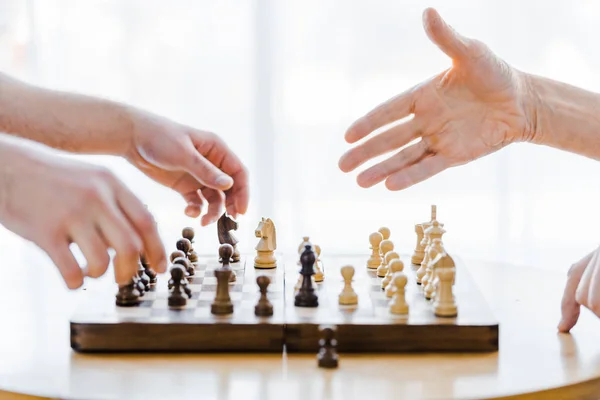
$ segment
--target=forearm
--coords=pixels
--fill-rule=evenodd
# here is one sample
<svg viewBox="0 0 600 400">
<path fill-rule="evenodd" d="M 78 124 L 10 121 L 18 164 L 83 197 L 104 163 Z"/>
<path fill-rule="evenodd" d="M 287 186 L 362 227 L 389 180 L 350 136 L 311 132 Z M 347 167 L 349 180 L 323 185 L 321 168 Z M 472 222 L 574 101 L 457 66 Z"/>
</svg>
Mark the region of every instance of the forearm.
<svg viewBox="0 0 600 400">
<path fill-rule="evenodd" d="M 584 90 L 567 84 L 536 76 L 528 75 L 530 101 L 536 104 L 533 118 L 535 127 L 528 141 L 534 143 L 548 146 L 571 152 L 595 159 L 600 161 L 600 94 Z"/>
<path fill-rule="evenodd" d="M 0 74 L 0 131 L 38 142 L 54 148 L 77 153 L 123 155 L 130 145 L 132 133 L 132 117 L 131 110 L 117 103 L 86 96 L 39 88 Z"/>
</svg>

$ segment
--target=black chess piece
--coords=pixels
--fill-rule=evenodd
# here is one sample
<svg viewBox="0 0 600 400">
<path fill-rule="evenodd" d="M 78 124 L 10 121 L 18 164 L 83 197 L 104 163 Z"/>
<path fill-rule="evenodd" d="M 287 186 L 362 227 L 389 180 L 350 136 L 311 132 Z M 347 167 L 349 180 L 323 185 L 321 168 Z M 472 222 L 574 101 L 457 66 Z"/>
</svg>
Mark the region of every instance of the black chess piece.
<svg viewBox="0 0 600 400">
<path fill-rule="evenodd" d="M 320 326 L 319 330 L 321 338 L 319 341 L 319 351 L 317 355 L 318 362 L 318 366 L 322 368 L 337 368 L 339 363 L 339 359 L 337 351 L 336 329 L 335 326 Z"/>
<path fill-rule="evenodd" d="M 182 251 L 180 250 L 176 250 L 171 253 L 170 258 L 171 264 L 177 258 L 183 257 L 181 258 L 186 258 L 186 254 Z"/>
<path fill-rule="evenodd" d="M 215 298 L 211 306 L 211 313 L 217 315 L 224 315 L 233 313 L 233 304 L 230 297 L 229 292 L 229 277 L 232 272 L 231 269 L 219 268 L 214 271 L 215 276 L 217 280 L 217 288 Z"/>
<path fill-rule="evenodd" d="M 300 259 L 302 267 L 300 272 L 302 276 L 302 282 L 295 297 L 295 306 L 302 307 L 318 307 L 318 297 L 312 283 L 312 276 L 314 273 L 314 268 L 313 268 L 316 258 L 315 254 L 310 245 L 306 245 Z"/>
<path fill-rule="evenodd" d="M 141 263 L 141 261 L 138 265 L 138 269 L 137 273 L 138 275 L 138 279 L 144 287 L 144 291 L 146 292 L 150 290 L 150 281 L 148 277 L 147 276 L 146 278 L 145 269 Z"/>
<path fill-rule="evenodd" d="M 187 300 L 183 293 L 185 293 L 189 299 L 192 295 L 191 289 L 188 287 L 188 283 L 185 277 L 185 271 L 183 265 L 175 264 L 170 268 L 171 278 L 168 283 L 169 292 L 168 303 L 169 307 L 174 308 L 182 307 L 187 304 Z"/>
<path fill-rule="evenodd" d="M 190 250 L 188 251 L 193 251 L 193 245 L 194 241 L 195 233 L 194 229 L 191 227 L 184 227 L 182 231 L 182 237 L 186 239 L 190 242 Z"/>
<path fill-rule="evenodd" d="M 173 260 L 173 264 L 178 264 L 185 268 L 185 273 L 186 277 L 189 277 L 195 274 L 195 271 L 192 265 L 188 259 L 184 257 L 179 257 Z"/>
<path fill-rule="evenodd" d="M 189 252 L 190 252 L 192 247 L 191 243 L 188 239 L 184 238 L 180 238 L 176 243 L 176 248 L 181 251 L 187 256 Z"/>
<path fill-rule="evenodd" d="M 232 257 L 234 253 L 234 247 L 226 243 L 219 246 L 219 257 L 221 261 L 223 269 L 227 269 L 231 271 L 231 273 L 229 276 L 229 282 L 235 282 L 237 278 L 235 272 L 231 269 L 230 264 L 232 261 Z"/>
<path fill-rule="evenodd" d="M 124 285 L 120 285 L 118 292 L 116 295 L 116 306 L 128 307 L 140 305 L 140 294 L 136 288 L 135 280 L 131 278 L 130 282 Z"/>
<path fill-rule="evenodd" d="M 261 295 L 255 308 L 255 316 L 273 316 L 273 307 L 267 296 L 267 289 L 271 281 L 269 277 L 263 275 L 256 278 L 256 282 L 259 287 Z"/>
<path fill-rule="evenodd" d="M 144 271 L 149 280 L 149 282 L 150 286 L 154 286 L 156 284 L 157 280 L 157 274 L 150 266 L 145 256 L 142 254 L 140 257 L 140 261 L 144 269 Z"/>
</svg>

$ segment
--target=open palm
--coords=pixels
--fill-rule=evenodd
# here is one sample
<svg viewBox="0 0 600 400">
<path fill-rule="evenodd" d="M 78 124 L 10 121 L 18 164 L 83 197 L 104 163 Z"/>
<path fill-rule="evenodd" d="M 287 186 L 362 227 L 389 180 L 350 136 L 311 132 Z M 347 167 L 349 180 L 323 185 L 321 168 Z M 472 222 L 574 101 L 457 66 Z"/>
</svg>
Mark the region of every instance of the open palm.
<svg viewBox="0 0 600 400">
<path fill-rule="evenodd" d="M 352 144 L 368 136 L 374 135 L 346 152 L 340 159 L 339 166 L 342 171 L 349 172 L 375 157 L 400 149 L 387 159 L 361 172 L 356 179 L 361 187 L 370 187 L 384 180 L 387 188 L 391 190 L 404 189 L 424 180 L 450 167 L 463 164 L 493 152 L 513 142 L 525 139 L 533 130 L 530 113 L 523 104 L 528 92 L 525 77 L 496 56 L 481 42 L 463 37 L 446 24 L 435 10 L 429 8 L 423 13 L 424 27 L 429 38 L 446 54 L 452 58 L 453 64 L 451 68 L 383 103 L 352 124 L 345 134 L 346 141 Z M 389 125 L 403 119 L 399 124 Z M 382 132 L 373 134 L 382 128 Z"/>
</svg>

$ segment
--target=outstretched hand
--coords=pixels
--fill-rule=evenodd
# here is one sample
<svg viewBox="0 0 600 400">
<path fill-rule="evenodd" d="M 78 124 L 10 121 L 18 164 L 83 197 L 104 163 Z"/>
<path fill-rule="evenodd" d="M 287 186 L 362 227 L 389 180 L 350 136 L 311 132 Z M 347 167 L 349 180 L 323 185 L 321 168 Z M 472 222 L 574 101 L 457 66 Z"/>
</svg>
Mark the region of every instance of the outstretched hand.
<svg viewBox="0 0 600 400">
<path fill-rule="evenodd" d="M 351 149 L 342 156 L 339 162 L 340 169 L 345 172 L 351 172 L 372 158 L 400 149 L 394 155 L 360 173 L 356 179 L 361 187 L 370 187 L 385 180 L 386 187 L 391 190 L 402 190 L 427 179 L 450 167 L 466 163 L 498 150 L 513 142 L 525 139 L 534 133 L 535 119 L 533 103 L 525 103 L 529 100 L 526 78 L 495 55 L 482 42 L 463 37 L 446 24 L 435 10 L 427 9 L 423 15 L 424 28 L 430 40 L 452 59 L 452 67 L 429 80 L 415 86 L 380 105 L 352 124 L 345 134 L 346 142 L 353 144 L 371 135 L 367 140 Z M 406 117 L 406 120 L 376 135 L 373 132 Z"/>
<path fill-rule="evenodd" d="M 228 213 L 234 217 L 247 211 L 249 199 L 248 175 L 245 167 L 239 159 L 218 136 L 212 133 L 198 130 L 149 114 L 138 112 L 134 121 L 135 126 L 129 150 L 125 156 L 135 166 L 152 179 L 179 192 L 187 203 L 186 214 L 194 218 L 200 216 L 205 206 L 207 211 L 200 221 L 204 227 L 216 221 L 222 212 L 224 204 Z"/>
</svg>

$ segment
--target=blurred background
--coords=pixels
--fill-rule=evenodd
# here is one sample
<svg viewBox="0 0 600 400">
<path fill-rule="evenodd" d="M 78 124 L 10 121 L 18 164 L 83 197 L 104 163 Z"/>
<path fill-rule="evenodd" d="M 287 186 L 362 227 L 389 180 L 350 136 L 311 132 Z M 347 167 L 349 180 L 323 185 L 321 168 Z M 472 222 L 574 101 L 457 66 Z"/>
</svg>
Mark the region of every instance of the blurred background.
<svg viewBox="0 0 600 400">
<path fill-rule="evenodd" d="M 327 253 L 367 253 L 369 234 L 384 225 L 390 227 L 397 251 L 411 253 L 415 244 L 414 223 L 428 221 L 431 203 L 438 206 L 438 219 L 446 225 L 445 246 L 458 256 L 564 270 L 595 247 L 600 239 L 598 204 L 600 197 L 600 163 L 549 148 L 518 144 L 473 163 L 446 171 L 429 180 L 401 192 L 388 192 L 382 184 L 367 190 L 356 186 L 355 173 L 343 174 L 336 165 L 341 154 L 349 148 L 342 137 L 348 125 L 381 102 L 450 66 L 449 59 L 428 40 L 421 26 L 422 10 L 433 5 L 459 32 L 486 42 L 495 52 L 517 68 L 596 91 L 600 89 L 600 58 L 596 38 L 600 37 L 600 3 L 590 0 L 555 1 L 527 0 L 382 1 L 317 0 L 292 1 L 228 0 L 0 0 L 0 69 L 23 80 L 46 87 L 94 95 L 129 103 L 222 136 L 246 163 L 251 175 L 251 202 L 248 214 L 240 218 L 239 240 L 242 251 L 254 251 L 254 229 L 261 216 L 275 219 L 280 250 L 293 252 L 307 235 Z M 215 225 L 203 229 L 183 214 L 185 203 L 177 194 L 155 183 L 124 162 L 110 157 L 81 157 L 110 167 L 153 211 L 169 252 L 184 225 L 197 227 L 197 247 L 204 252 L 215 252 L 218 245 Z M 5 230 L 0 230 L 0 241 L 14 252 L 36 252 L 35 247 Z"/>
</svg>

